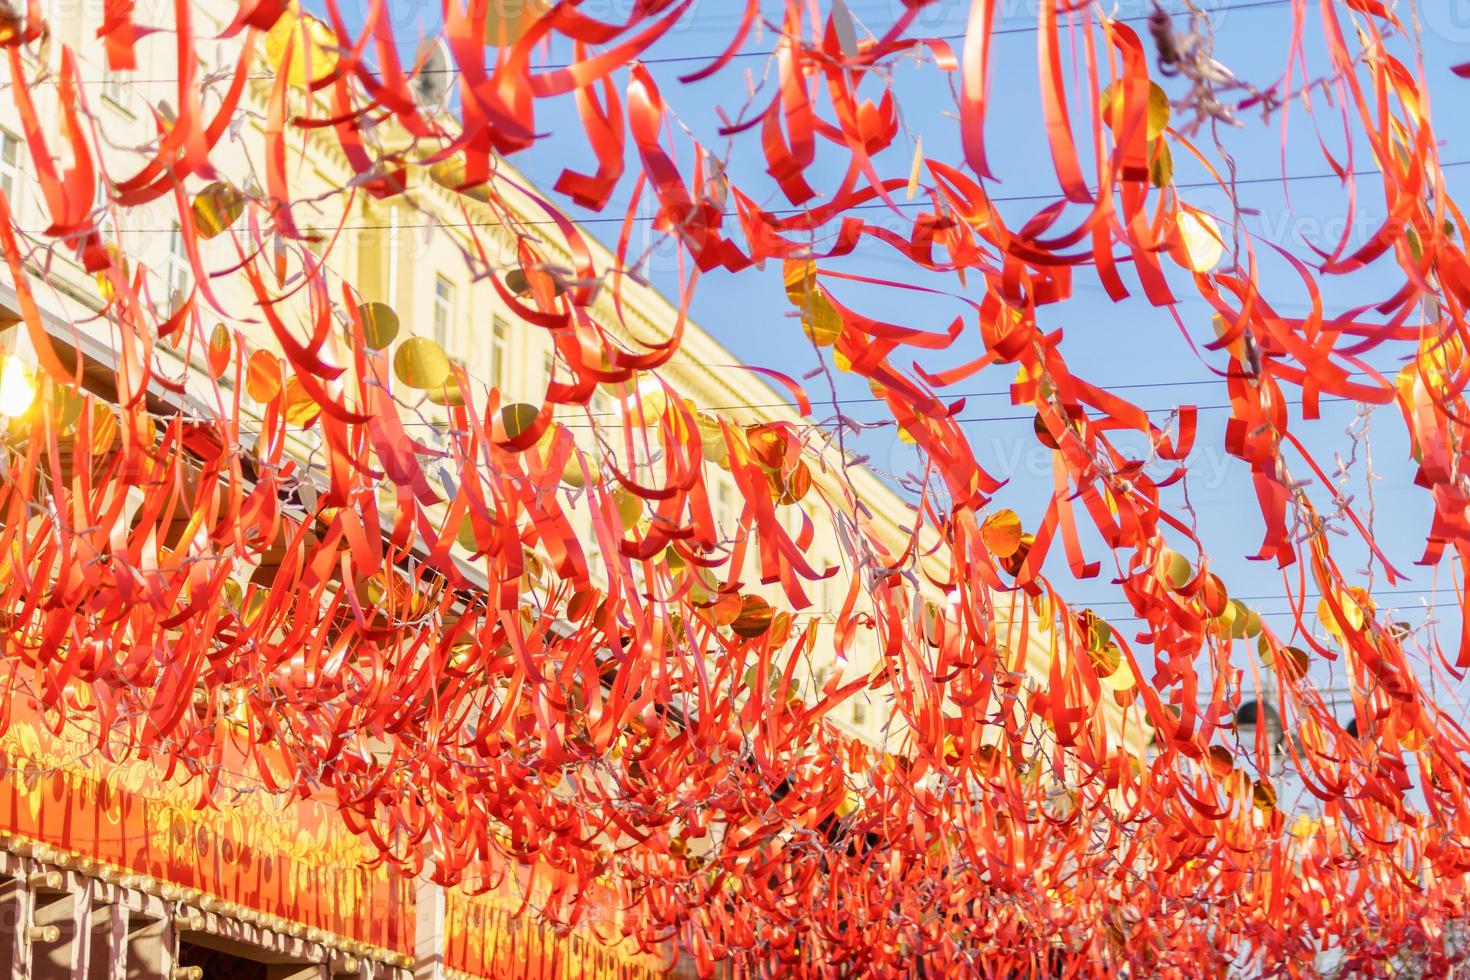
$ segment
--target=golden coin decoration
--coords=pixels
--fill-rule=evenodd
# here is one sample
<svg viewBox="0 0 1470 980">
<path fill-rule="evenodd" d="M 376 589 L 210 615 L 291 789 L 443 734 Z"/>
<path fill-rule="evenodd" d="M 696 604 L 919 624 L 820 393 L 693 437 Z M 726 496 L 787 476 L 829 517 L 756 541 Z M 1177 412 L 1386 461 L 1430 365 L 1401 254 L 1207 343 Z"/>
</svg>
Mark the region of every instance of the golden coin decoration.
<svg viewBox="0 0 1470 980">
<path fill-rule="evenodd" d="M 761 597 L 753 595 L 746 595 L 741 598 L 739 613 L 730 625 L 732 631 L 743 638 L 751 639 L 761 636 L 771 628 L 774 612 L 769 603 Z"/>
<path fill-rule="evenodd" d="M 1038 440 L 1046 447 L 1054 450 L 1059 448 L 1059 443 L 1056 438 L 1051 432 L 1047 423 L 1039 412 L 1033 419 L 1033 430 Z"/>
<path fill-rule="evenodd" d="M 70 430 L 80 418 L 86 406 L 86 401 L 83 393 L 73 385 L 48 379 L 44 389 L 50 408 L 53 423 L 61 430 Z"/>
<path fill-rule="evenodd" d="M 1335 596 L 1341 615 L 1334 613 L 1331 602 L 1325 597 L 1318 601 L 1317 612 L 1319 620 L 1325 629 L 1340 642 L 1347 633 L 1355 633 L 1361 631 L 1369 620 L 1364 610 L 1372 610 L 1372 602 L 1366 591 L 1357 586 L 1346 592 L 1340 592 Z"/>
<path fill-rule="evenodd" d="M 462 547 L 468 551 L 475 553 L 479 551 L 478 541 L 473 521 L 467 512 L 461 519 L 456 535 L 456 542 Z"/>
<path fill-rule="evenodd" d="M 382 350 L 388 348 L 397 337 L 400 330 L 400 320 L 395 310 L 384 302 L 367 302 L 358 306 L 358 313 L 362 328 L 365 342 L 371 349 Z"/>
<path fill-rule="evenodd" d="M 1149 166 L 1149 174 L 1150 184 L 1155 187 L 1162 188 L 1169 186 L 1173 182 L 1174 168 L 1172 153 L 1167 142 L 1159 139 L 1154 145 L 1150 153 Z"/>
<path fill-rule="evenodd" d="M 817 346 L 826 347 L 835 344 L 842 334 L 844 324 L 839 313 L 824 293 L 820 292 L 814 294 L 810 310 L 802 316 L 802 324 L 804 332 Z"/>
<path fill-rule="evenodd" d="M 585 458 L 585 471 L 582 459 L 579 460 L 578 454 L 574 452 L 569 458 L 563 469 L 561 482 L 569 486 L 577 488 L 584 487 L 590 482 L 594 484 L 600 482 L 602 473 L 596 457 L 588 454 Z"/>
<path fill-rule="evenodd" d="M 222 376 L 228 368 L 232 352 L 233 340 L 231 333 L 224 323 L 217 323 L 211 333 L 206 355 L 211 371 L 216 379 Z"/>
<path fill-rule="evenodd" d="M 1112 671 L 1100 678 L 1102 685 L 1119 694 L 1130 691 L 1137 685 L 1137 679 L 1129 662 L 1124 658 L 1116 645 L 1110 644 L 1108 648 L 1117 652 L 1118 659 L 1116 665 Z"/>
<path fill-rule="evenodd" d="M 774 613 L 769 630 L 771 645 L 778 647 L 786 643 L 790 637 L 795 624 L 795 618 L 788 612 L 783 611 Z M 800 687 L 799 680 L 793 678 L 791 685 L 791 690 L 794 696 L 799 691 Z"/>
<path fill-rule="evenodd" d="M 1201 274 L 1210 272 L 1223 258 L 1225 245 L 1218 224 L 1209 214 L 1182 206 L 1175 217 L 1179 239 L 1178 247 L 1171 250 L 1171 256 L 1182 266 L 1190 271 Z"/>
<path fill-rule="evenodd" d="M 91 432 L 92 453 L 99 456 L 111 450 L 118 440 L 120 431 L 117 417 L 111 407 L 101 401 L 94 401 L 92 405 Z"/>
<path fill-rule="evenodd" d="M 1263 629 L 1263 625 L 1259 611 L 1252 608 L 1246 607 L 1246 617 L 1243 629 L 1243 636 L 1247 638 L 1253 638 L 1259 636 Z"/>
<path fill-rule="evenodd" d="M 506 273 L 505 280 L 506 287 L 512 292 L 519 296 L 525 296 L 530 292 L 531 288 L 528 276 L 523 269 L 515 268 Z"/>
<path fill-rule="evenodd" d="M 838 340 L 843 330 L 843 323 L 841 317 L 825 292 L 817 283 L 815 263 L 809 259 L 787 259 L 783 264 L 783 274 L 788 301 L 802 312 L 802 327 L 808 337 L 819 346 L 830 346 Z"/>
<path fill-rule="evenodd" d="M 701 413 L 695 413 L 695 420 L 704 457 L 718 465 L 724 463 L 728 458 L 728 445 L 722 428 L 717 418 Z"/>
<path fill-rule="evenodd" d="M 431 403 L 446 407 L 459 407 L 466 404 L 466 395 L 453 368 L 463 366 L 457 361 L 451 359 L 451 372 L 449 377 L 442 386 L 431 389 L 428 393 L 428 398 Z"/>
<path fill-rule="evenodd" d="M 810 259 L 786 259 L 783 263 L 783 276 L 787 298 L 791 305 L 800 308 L 805 306 L 811 293 L 816 287 L 816 264 Z"/>
<path fill-rule="evenodd" d="M 500 408 L 500 430 L 504 433 L 503 438 L 507 440 L 516 439 L 532 427 L 541 411 L 535 406 L 527 403 L 513 403 Z M 500 438 L 500 431 L 495 434 Z"/>
<path fill-rule="evenodd" d="M 302 427 L 309 427 L 321 414 L 321 408 L 295 375 L 287 379 L 284 386 L 285 404 L 284 414 L 288 423 Z"/>
<path fill-rule="evenodd" d="M 1228 593 L 1222 580 L 1213 573 L 1206 573 L 1200 594 L 1205 610 L 1212 617 L 1219 617 L 1224 613 L 1229 601 Z"/>
<path fill-rule="evenodd" d="M 428 170 L 431 181 L 446 189 L 470 198 L 481 203 L 487 203 L 493 198 L 488 183 L 482 183 L 466 186 L 467 172 L 463 159 L 451 157 L 432 164 Z"/>
<path fill-rule="evenodd" d="M 276 71 L 287 70 L 289 84 L 301 87 L 324 80 L 334 73 L 339 63 L 336 34 L 328 25 L 315 17 L 302 12 L 298 2 L 292 0 L 266 35 L 264 44 L 267 60 Z"/>
<path fill-rule="evenodd" d="M 442 347 L 434 340 L 424 337 L 411 337 L 400 346 L 394 358 L 395 373 L 400 381 L 408 387 L 425 390 L 442 387 L 451 375 L 451 367 L 449 359 Z"/>
<path fill-rule="evenodd" d="M 745 430 L 752 457 L 762 466 L 769 470 L 776 470 L 780 468 L 786 452 L 786 440 L 780 431 L 770 426 L 756 423 Z"/>
<path fill-rule="evenodd" d="M 799 461 L 789 474 L 773 474 L 771 478 L 773 497 L 777 503 L 784 505 L 793 505 L 800 502 L 809 493 L 812 483 L 810 470 L 804 461 Z"/>
<path fill-rule="evenodd" d="M 1023 536 L 1021 520 L 1015 512 L 1009 509 L 1002 509 L 987 517 L 981 528 L 981 537 L 986 547 L 996 558 L 1007 559 L 1013 556 L 1021 547 Z"/>
<path fill-rule="evenodd" d="M 1022 533 L 1019 544 L 1013 554 L 999 561 L 999 566 L 1013 576 L 1019 575 L 1034 543 L 1034 535 L 1027 533 Z"/>
<path fill-rule="evenodd" d="M 252 353 L 247 363 L 246 392 L 255 401 L 264 404 L 273 400 L 281 391 L 283 384 L 281 367 L 278 359 L 267 351 L 258 350 Z"/>
<path fill-rule="evenodd" d="M 535 287 L 530 274 L 523 268 L 513 268 L 505 274 L 505 282 L 507 289 L 519 296 L 524 297 L 531 295 Z M 559 277 L 545 272 L 537 273 L 550 282 L 551 294 L 559 297 L 565 290 L 565 286 Z"/>
<path fill-rule="evenodd" d="M 243 215 L 246 205 L 246 198 L 243 192 L 226 181 L 216 181 L 209 184 L 194 197 L 191 208 L 198 237 L 206 240 L 215 238 L 230 228 Z"/>
<path fill-rule="evenodd" d="M 933 647 L 939 647 L 946 630 L 945 623 L 945 612 L 943 607 L 933 600 L 925 600 L 921 610 L 921 618 L 922 634 L 926 642 Z"/>
<path fill-rule="evenodd" d="M 1156 82 L 1150 81 L 1149 86 L 1146 129 L 1146 138 L 1152 142 L 1163 134 L 1168 125 L 1171 115 L 1171 105 L 1167 94 Z M 1103 92 L 1100 101 L 1102 119 L 1105 125 L 1115 130 L 1123 111 L 1124 90 L 1122 81 L 1115 81 Z"/>
<path fill-rule="evenodd" d="M 484 41 L 487 45 L 507 46 L 518 43 L 534 23 L 551 9 L 552 0 L 487 0 Z"/>
<path fill-rule="evenodd" d="M 1157 570 L 1160 580 L 1172 590 L 1176 592 L 1185 588 L 1193 577 L 1193 569 L 1188 559 L 1183 555 L 1168 549 L 1162 549 L 1157 562 Z"/>
<path fill-rule="evenodd" d="M 1079 617 L 1079 626 L 1084 631 L 1087 641 L 1088 650 L 1093 653 L 1103 650 L 1112 640 L 1112 631 L 1110 625 L 1091 610 L 1084 610 Z"/>
<path fill-rule="evenodd" d="M 634 395 L 627 399 L 627 421 L 634 426 L 655 426 L 669 410 L 670 400 L 667 390 L 658 384 L 645 384 L 639 386 Z"/>
<path fill-rule="evenodd" d="M 1122 654 L 1117 646 L 1109 642 L 1096 649 L 1089 649 L 1087 655 L 1094 670 L 1100 678 L 1109 676 L 1119 669 L 1122 662 Z"/>
<path fill-rule="evenodd" d="M 621 488 L 614 492 L 614 501 L 620 521 L 625 529 L 631 529 L 636 526 L 642 515 L 644 503 L 641 497 L 629 490 Z"/>
<path fill-rule="evenodd" d="M 1257 651 L 1263 665 L 1282 673 L 1289 678 L 1298 679 L 1304 676 L 1310 664 L 1309 654 L 1299 648 L 1288 646 L 1275 646 L 1266 634 L 1262 633 L 1257 640 Z"/>
<path fill-rule="evenodd" d="M 115 291 L 108 269 L 114 269 L 119 271 L 123 279 L 131 279 L 131 264 L 127 256 L 115 244 L 109 243 L 104 247 L 108 258 L 108 267 L 97 272 L 95 276 L 99 294 L 104 301 L 109 302 L 115 297 Z"/>
<path fill-rule="evenodd" d="M 721 596 L 709 606 L 709 618 L 718 626 L 730 626 L 741 616 L 743 609 L 743 597 L 737 594 L 727 594 Z"/>
<path fill-rule="evenodd" d="M 1291 679 L 1300 679 L 1305 676 L 1310 664 L 1310 658 L 1306 651 L 1294 646 L 1283 647 L 1278 662 L 1281 673 Z"/>
</svg>

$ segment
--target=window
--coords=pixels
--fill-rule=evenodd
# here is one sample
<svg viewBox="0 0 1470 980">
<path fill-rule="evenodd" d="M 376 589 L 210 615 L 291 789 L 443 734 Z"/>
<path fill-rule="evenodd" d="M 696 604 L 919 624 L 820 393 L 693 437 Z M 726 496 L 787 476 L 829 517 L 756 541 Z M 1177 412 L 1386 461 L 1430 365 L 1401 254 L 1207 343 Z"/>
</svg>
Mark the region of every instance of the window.
<svg viewBox="0 0 1470 980">
<path fill-rule="evenodd" d="M 503 381 L 508 341 L 508 324 L 501 316 L 495 316 L 492 325 L 490 348 L 490 384 L 494 387 L 499 388 Z"/>
<path fill-rule="evenodd" d="M 867 719 L 866 705 L 860 702 L 853 702 L 852 719 L 854 725 L 861 726 L 865 724 Z"/>
<path fill-rule="evenodd" d="M 5 194 L 13 212 L 18 211 L 20 203 L 17 195 L 22 189 L 20 157 L 21 147 L 19 139 L 8 131 L 0 130 L 0 190 Z"/>
<path fill-rule="evenodd" d="M 805 520 L 804 512 L 798 503 L 783 507 L 782 522 L 788 536 L 794 540 L 798 537 L 803 529 Z"/>
<path fill-rule="evenodd" d="M 176 224 L 170 232 L 169 251 L 165 265 L 166 285 L 168 292 L 168 309 L 170 313 L 177 311 L 188 295 L 192 272 L 181 230 Z"/>
<path fill-rule="evenodd" d="M 542 363 L 544 382 L 543 390 L 549 396 L 549 389 L 554 376 L 556 355 L 553 350 L 552 352 L 543 353 Z"/>
<path fill-rule="evenodd" d="M 126 92 L 120 75 L 108 69 L 104 69 L 100 90 L 100 95 L 116 107 L 128 112 Z"/>
<path fill-rule="evenodd" d="M 716 493 L 715 520 L 722 532 L 726 530 L 727 526 L 732 523 L 735 515 L 732 514 L 731 499 L 731 491 L 728 484 L 722 481 L 716 485 Z"/>
<path fill-rule="evenodd" d="M 435 282 L 433 317 L 433 339 L 442 347 L 447 349 L 454 313 L 455 287 L 446 277 L 438 275 Z"/>
<path fill-rule="evenodd" d="M 120 248 L 122 244 L 121 238 L 112 219 L 112 212 L 110 206 L 110 193 L 107 181 L 99 175 L 97 181 L 93 205 L 93 209 L 97 217 L 97 223 L 99 230 L 107 239 Z"/>
<path fill-rule="evenodd" d="M 585 554 L 589 570 L 589 576 L 595 585 L 606 586 L 606 570 L 603 560 L 600 544 L 596 539 L 594 534 Z"/>
</svg>

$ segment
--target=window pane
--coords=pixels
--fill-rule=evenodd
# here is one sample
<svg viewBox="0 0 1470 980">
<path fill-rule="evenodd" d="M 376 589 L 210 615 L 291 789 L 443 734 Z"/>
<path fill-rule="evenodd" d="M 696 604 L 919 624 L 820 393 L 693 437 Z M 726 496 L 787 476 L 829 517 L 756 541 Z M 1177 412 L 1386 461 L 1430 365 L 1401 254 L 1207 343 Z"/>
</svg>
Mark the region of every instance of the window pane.
<svg viewBox="0 0 1470 980">
<path fill-rule="evenodd" d="M 14 206 L 14 196 L 18 185 L 20 144 L 18 139 L 10 133 L 0 131 L 0 188 Z"/>
<path fill-rule="evenodd" d="M 453 284 L 440 275 L 435 282 L 434 313 L 433 312 L 434 338 L 441 346 L 447 345 L 453 316 Z"/>
<path fill-rule="evenodd" d="M 177 225 L 171 229 L 169 243 L 169 253 L 166 264 L 167 307 L 170 313 L 177 312 L 188 293 L 191 274 L 191 270 L 182 233 Z"/>
<path fill-rule="evenodd" d="M 493 319 L 490 358 L 490 384 L 498 389 L 502 385 L 506 354 L 508 328 L 505 320 L 498 316 Z"/>
</svg>

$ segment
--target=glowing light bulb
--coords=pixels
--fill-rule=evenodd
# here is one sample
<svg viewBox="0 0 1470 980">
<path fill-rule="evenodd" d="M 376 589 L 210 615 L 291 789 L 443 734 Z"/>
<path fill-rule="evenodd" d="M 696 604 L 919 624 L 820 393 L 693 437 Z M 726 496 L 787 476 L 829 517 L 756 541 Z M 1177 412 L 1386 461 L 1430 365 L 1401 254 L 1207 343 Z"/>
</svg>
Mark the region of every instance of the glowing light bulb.
<svg viewBox="0 0 1470 980">
<path fill-rule="evenodd" d="M 17 357 L 11 356 L 4 359 L 3 368 L 0 368 L 0 415 L 15 417 L 21 416 L 29 409 L 35 398 L 36 388 L 23 363 Z"/>
</svg>

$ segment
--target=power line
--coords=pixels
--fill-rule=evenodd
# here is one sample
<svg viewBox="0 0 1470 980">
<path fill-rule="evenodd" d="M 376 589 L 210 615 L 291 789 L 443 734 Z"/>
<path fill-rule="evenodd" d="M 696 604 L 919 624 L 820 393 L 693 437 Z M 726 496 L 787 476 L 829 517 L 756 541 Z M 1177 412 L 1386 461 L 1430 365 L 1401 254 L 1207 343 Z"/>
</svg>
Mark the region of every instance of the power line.
<svg viewBox="0 0 1470 980">
<path fill-rule="evenodd" d="M 1223 5 L 1204 11 L 1208 15 L 1213 15 L 1287 6 L 1294 0 L 1253 0 L 1253 2 Z M 659 56 L 637 59 L 638 63 L 647 65 L 688 63 L 714 60 L 724 56 L 723 51 L 688 55 Z M 993 37 L 1037 33 L 1040 25 L 995 28 L 989 33 Z M 175 84 L 179 80 L 175 77 L 123 78 L 127 84 Z M 769 57 L 774 53 L 769 50 L 736 51 L 731 57 L 738 59 Z M 1150 14 L 1139 14 L 1105 19 L 1113 23 L 1139 23 L 1148 21 Z M 926 37 L 915 37 L 914 40 L 939 40 L 950 41 L 965 40 L 964 32 Z M 458 68 L 449 67 L 440 69 L 421 69 L 412 75 L 458 74 Z M 576 66 L 571 61 L 532 66 L 538 70 L 558 70 Z M 262 80 L 277 78 L 277 72 L 251 72 L 247 78 Z M 82 79 L 81 84 L 110 84 L 116 79 Z M 1189 12 L 1182 9 L 1174 12 L 1182 15 Z"/>
<path fill-rule="evenodd" d="M 1450 587 L 1430 589 L 1399 589 L 1377 590 L 1371 593 L 1372 597 L 1397 595 L 1422 596 L 1442 594 L 1457 595 L 1460 591 Z M 1228 598 L 1240 601 L 1296 600 L 1319 600 L 1323 597 L 1319 594 L 1300 596 L 1281 594 L 1267 594 L 1232 596 Z M 1130 600 L 1108 600 L 1092 603 L 1078 601 L 1068 602 L 1069 608 L 1092 608 L 1110 606 L 1133 606 Z"/>
<path fill-rule="evenodd" d="M 1255 2 L 1225 5 L 1206 12 L 1206 14 L 1223 13 L 1286 6 L 1294 0 L 1255 0 Z M 640 59 L 643 64 L 682 63 L 698 61 L 712 61 L 722 55 L 713 54 L 671 56 Z M 1040 30 L 1039 24 L 991 30 L 990 37 L 1034 33 Z M 1146 22 L 1151 14 L 1140 14 L 1106 19 L 1113 23 L 1131 23 Z M 735 52 L 733 57 L 742 58 L 768 56 L 768 51 Z M 967 36 L 963 33 L 939 35 L 935 39 L 948 41 L 963 40 Z M 546 68 L 564 68 L 570 65 L 550 65 Z M 916 38 L 916 40 L 926 40 L 929 38 Z M 1188 11 L 1175 11 L 1182 14 Z"/>
<path fill-rule="evenodd" d="M 1222 378 L 1108 385 L 1096 385 L 1099 389 L 1110 392 L 1130 390 L 1216 385 L 1226 379 Z M 813 406 L 836 406 L 884 403 L 886 399 L 874 397 L 862 397 L 840 398 L 809 398 Z M 702 411 L 737 411 L 743 409 L 770 409 L 791 407 L 789 402 L 719 406 L 698 406 Z M 992 391 L 988 392 L 965 392 L 936 394 L 936 400 L 947 401 L 962 399 L 1010 396 L 1010 391 Z M 1029 420 L 1030 416 L 1000 416 L 973 421 Z M 1320 398 L 1319 402 L 1347 402 L 1355 399 L 1328 396 Z M 1199 410 L 1229 408 L 1229 403 L 1211 406 L 1192 406 Z M 1168 412 L 1173 408 L 1144 409 L 1147 412 Z M 1348 376 L 1366 376 L 1368 372 L 1350 372 Z M 590 413 L 595 416 L 616 415 L 621 413 Z M 972 421 L 971 419 L 955 419 L 959 421 Z M 1287 404 L 1300 404 L 1299 400 Z"/>
<path fill-rule="evenodd" d="M 504 221 L 433 221 L 429 222 L 415 222 L 324 225 L 317 230 L 322 232 L 342 230 L 358 231 L 375 230 L 385 231 L 442 228 L 495 228 L 508 226 Z M 1381 169 L 1369 168 L 1351 171 L 1343 175 L 1333 172 L 1287 175 L 1272 177 L 1239 178 L 1229 182 L 1234 186 L 1311 181 L 1382 175 Z M 567 219 L 573 225 L 620 223 L 627 221 L 642 222 L 658 220 L 662 215 L 600 216 Z M 987 203 L 1056 201 L 1060 192 L 988 196 Z M 140 227 L 124 225 L 117 230 L 119 234 L 136 233 L 171 234 L 178 229 L 174 227 Z M 1225 189 L 1226 185 L 1212 181 L 1173 182 L 1169 186 L 1176 189 Z M 872 201 L 849 206 L 833 216 L 861 210 L 890 209 L 888 202 Z M 558 225 L 554 219 L 528 219 L 508 224 L 512 227 Z M 764 212 L 774 216 L 808 214 L 809 208 L 779 208 Z M 897 201 L 892 204 L 900 209 L 930 206 L 930 201 Z M 1457 168 L 1470 165 L 1470 158 L 1439 163 L 1440 169 Z M 725 210 L 720 216 L 728 218 L 739 218 L 739 212 Z M 30 228 L 21 232 L 32 235 L 44 233 Z"/>
<path fill-rule="evenodd" d="M 1179 407 L 1188 407 L 1198 411 L 1213 411 L 1233 408 L 1232 403 L 1219 403 L 1218 404 L 1187 406 L 1174 406 L 1139 409 L 1148 414 L 1156 414 L 1176 411 Z M 954 421 L 963 423 L 1015 421 L 1030 421 L 1034 415 L 1010 415 L 1012 416 L 954 417 Z M 1319 403 L 1334 403 L 1357 402 L 1357 399 L 1333 396 L 1318 398 Z M 1302 399 L 1285 399 L 1282 404 L 1294 406 L 1302 404 Z M 893 425 L 898 424 L 891 420 L 885 420 L 878 424 Z"/>
<path fill-rule="evenodd" d="M 1035 418 L 1034 414 L 981 416 L 953 416 L 948 418 L 957 423 L 1028 422 Z M 1233 408 L 1231 402 L 1205 405 L 1188 405 L 1138 409 L 1147 414 L 1161 414 L 1175 411 L 1184 406 L 1200 412 L 1223 410 Z M 790 408 L 792 404 L 788 402 L 763 405 L 718 406 L 696 406 L 703 411 L 734 411 L 744 409 L 771 408 Z M 861 426 L 869 428 L 890 428 L 900 424 L 895 420 L 890 418 L 870 421 L 860 420 L 850 420 Z M 1358 399 L 1335 396 L 1326 396 L 1317 398 L 1318 404 L 1341 403 L 1356 403 Z M 570 428 L 589 427 L 587 423 L 557 421 Z M 1302 404 L 1302 399 L 1284 399 L 1282 405 L 1297 406 Z M 813 401 L 813 405 L 835 404 L 832 399 L 820 402 Z M 610 412 L 606 413 L 591 413 L 595 416 L 620 414 Z M 845 400 L 837 399 L 835 403 L 840 404 Z M 1110 391 L 1115 389 L 1103 388 Z"/>
</svg>

